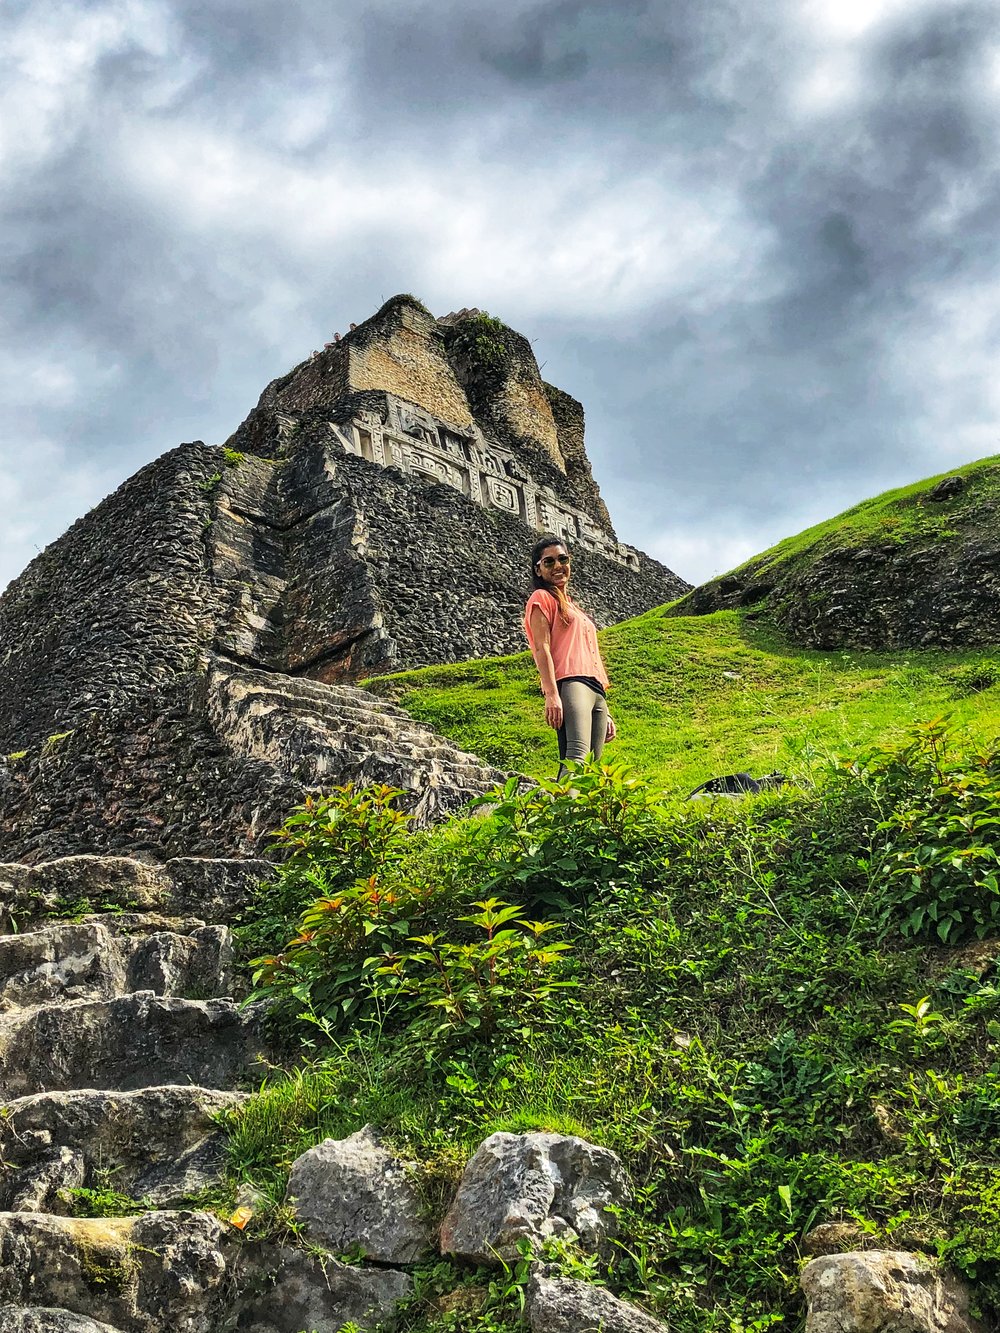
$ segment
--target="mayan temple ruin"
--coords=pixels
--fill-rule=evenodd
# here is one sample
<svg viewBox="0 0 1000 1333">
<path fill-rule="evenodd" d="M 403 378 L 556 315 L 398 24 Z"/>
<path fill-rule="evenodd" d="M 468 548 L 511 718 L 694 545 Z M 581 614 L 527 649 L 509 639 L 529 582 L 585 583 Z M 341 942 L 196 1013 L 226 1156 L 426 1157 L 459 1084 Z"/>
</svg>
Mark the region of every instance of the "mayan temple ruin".
<svg viewBox="0 0 1000 1333">
<path fill-rule="evenodd" d="M 407 790 L 419 819 L 453 809 L 497 779 L 489 767 L 357 686 L 366 677 L 404 668 L 521 651 L 527 554 L 539 530 L 556 532 L 574 545 L 575 587 L 600 626 L 614 623 L 678 596 L 688 585 L 661 565 L 618 539 L 585 455 L 583 407 L 542 380 L 528 340 L 491 317 L 470 310 L 436 319 L 415 299 L 403 295 L 271 384 L 225 445 L 184 444 L 146 466 L 36 558 L 0 599 L 0 858 L 30 862 L 65 854 L 127 851 L 151 858 L 255 854 L 284 814 L 310 789 L 351 779 L 388 781 Z"/>
<path fill-rule="evenodd" d="M 337 1333 L 345 1326 L 371 1328 L 414 1290 L 408 1264 L 430 1245 L 403 1168 L 366 1129 L 347 1142 L 372 1179 L 344 1190 L 380 1188 L 394 1237 L 362 1239 L 375 1264 L 346 1264 L 339 1258 L 358 1238 L 316 1236 L 308 1249 L 276 1236 L 244 1243 L 237 1226 L 204 1201 L 220 1188 L 225 1137 L 217 1118 L 240 1107 L 278 1059 L 263 1003 L 243 1004 L 248 980 L 234 965 L 231 926 L 272 871 L 270 834 L 307 793 L 342 782 L 386 782 L 403 789 L 418 824 L 443 816 L 505 777 L 357 683 L 395 669 L 521 650 L 527 555 L 540 529 L 563 534 L 576 548 L 579 590 L 602 625 L 630 616 L 685 591 L 683 580 L 617 539 L 585 456 L 581 405 L 542 381 L 527 340 L 477 311 L 436 320 L 412 297 L 396 297 L 370 319 L 275 381 L 226 445 L 184 444 L 143 468 L 33 561 L 0 602 L 0 1333 Z M 562 1168 L 582 1181 L 581 1216 L 591 1211 L 593 1147 L 567 1140 L 576 1158 Z M 113 1188 L 115 1215 L 80 1216 L 73 1198 Z M 622 1189 L 617 1158 L 603 1154 L 610 1188 Z"/>
</svg>

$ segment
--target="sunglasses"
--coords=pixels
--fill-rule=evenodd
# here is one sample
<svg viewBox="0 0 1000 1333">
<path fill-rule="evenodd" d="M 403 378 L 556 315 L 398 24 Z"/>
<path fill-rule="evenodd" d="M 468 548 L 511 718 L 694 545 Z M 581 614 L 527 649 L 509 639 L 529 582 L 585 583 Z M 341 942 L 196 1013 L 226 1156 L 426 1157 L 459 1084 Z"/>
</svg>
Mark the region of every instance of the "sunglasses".
<svg viewBox="0 0 1000 1333">
<path fill-rule="evenodd" d="M 543 567 L 549 569 L 553 568 L 556 564 L 567 565 L 570 563 L 570 556 L 566 553 L 555 557 L 551 556 L 544 557 L 540 562 Z"/>
</svg>

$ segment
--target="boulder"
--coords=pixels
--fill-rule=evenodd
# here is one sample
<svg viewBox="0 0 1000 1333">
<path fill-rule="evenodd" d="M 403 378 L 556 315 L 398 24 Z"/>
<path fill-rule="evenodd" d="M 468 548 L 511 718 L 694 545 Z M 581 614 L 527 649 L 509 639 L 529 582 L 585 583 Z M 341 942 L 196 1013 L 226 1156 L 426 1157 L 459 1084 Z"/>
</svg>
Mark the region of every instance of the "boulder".
<svg viewBox="0 0 1000 1333">
<path fill-rule="evenodd" d="M 292 1166 L 286 1196 L 300 1221 L 306 1222 L 310 1239 L 336 1252 L 359 1250 L 367 1258 L 385 1264 L 413 1264 L 427 1252 L 431 1241 L 430 1229 L 422 1217 L 421 1201 L 406 1164 L 384 1147 L 374 1127 L 369 1125 L 342 1141 L 328 1139 L 301 1155 Z"/>
<path fill-rule="evenodd" d="M 806 1333 L 971 1333 L 978 1327 L 969 1314 L 969 1292 L 954 1274 L 926 1255 L 902 1252 L 870 1251 L 826 1256 L 814 1259 L 803 1269 L 800 1280 L 807 1303 Z"/>
<path fill-rule="evenodd" d="M 467 1166 L 454 1201 L 441 1227 L 441 1251 L 478 1263 L 494 1263 L 518 1258 L 518 1242 L 527 1238 L 537 1250 L 548 1236 L 575 1237 L 587 1250 L 600 1251 L 615 1233 L 617 1220 L 607 1207 L 626 1203 L 630 1193 L 624 1168 L 616 1154 L 577 1137 L 540 1132 L 517 1134 L 499 1132 L 486 1139 Z"/>
<path fill-rule="evenodd" d="M 121 1333 L 109 1325 L 69 1311 L 51 1308 L 28 1308 L 9 1306 L 0 1306 L 0 1330 L 4 1333 Z"/>
<path fill-rule="evenodd" d="M 23 1307 L 28 1301 L 93 1319 L 133 1333 L 214 1333 L 228 1296 L 226 1279 L 230 1271 L 230 1255 L 221 1224 L 210 1214 L 193 1212 L 153 1213 L 136 1217 L 77 1219 L 27 1213 L 0 1214 L 0 1306 Z M 64 1329 L 80 1333 L 86 1329 L 63 1324 Z"/>
<path fill-rule="evenodd" d="M 525 1310 L 532 1333 L 667 1333 L 667 1325 L 654 1318 L 636 1306 L 617 1298 L 604 1288 L 585 1282 L 570 1279 L 550 1278 L 541 1273 L 534 1273 L 528 1285 Z"/>
<path fill-rule="evenodd" d="M 392 1316 L 398 1303 L 411 1294 L 414 1284 L 407 1274 L 389 1269 L 365 1268 L 344 1264 L 332 1258 L 293 1249 L 283 1249 L 264 1261 L 270 1268 L 273 1285 L 244 1309 L 238 1323 L 239 1333 L 335 1333 L 351 1322 L 365 1329 L 381 1324 Z"/>
<path fill-rule="evenodd" d="M 55 1149 L 71 1150 L 82 1158 L 85 1176 L 74 1184 L 96 1185 L 98 1172 L 112 1172 L 115 1190 L 163 1208 L 219 1181 L 225 1135 L 214 1119 L 219 1112 L 240 1106 L 247 1094 L 217 1091 L 194 1086 L 170 1085 L 125 1092 L 87 1090 L 40 1093 L 8 1102 L 0 1119 L 0 1205 L 18 1211 L 22 1205 L 14 1202 L 39 1166 L 49 1161 Z M 35 1207 L 56 1212 L 48 1203 Z"/>
</svg>

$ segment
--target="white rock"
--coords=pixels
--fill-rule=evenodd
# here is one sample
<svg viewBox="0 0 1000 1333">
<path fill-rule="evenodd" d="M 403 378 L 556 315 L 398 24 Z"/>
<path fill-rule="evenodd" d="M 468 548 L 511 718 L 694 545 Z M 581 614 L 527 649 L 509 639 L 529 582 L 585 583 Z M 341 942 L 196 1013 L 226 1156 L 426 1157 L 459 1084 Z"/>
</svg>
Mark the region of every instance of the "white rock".
<svg viewBox="0 0 1000 1333">
<path fill-rule="evenodd" d="M 384 1147 L 374 1127 L 369 1125 L 344 1140 L 326 1140 L 299 1157 L 292 1166 L 286 1196 L 300 1220 L 307 1224 L 310 1239 L 338 1253 L 360 1250 L 366 1257 L 380 1263 L 403 1264 L 415 1262 L 430 1248 L 430 1230 L 422 1216 L 420 1199 L 406 1164 Z"/>
<path fill-rule="evenodd" d="M 928 1256 L 903 1252 L 869 1251 L 824 1256 L 813 1260 L 803 1269 L 800 1282 L 807 1301 L 806 1333 L 971 1333 L 977 1326 L 968 1314 L 969 1292 L 954 1274 Z"/>
<path fill-rule="evenodd" d="M 466 1168 L 457 1194 L 441 1228 L 441 1252 L 484 1264 L 517 1258 L 519 1241 L 527 1238 L 536 1250 L 549 1236 L 573 1236 L 588 1250 L 600 1250 L 616 1231 L 616 1219 L 607 1207 L 627 1202 L 629 1191 L 625 1171 L 617 1154 L 576 1137 L 540 1132 L 523 1134 L 495 1133 L 482 1144 Z"/>
</svg>

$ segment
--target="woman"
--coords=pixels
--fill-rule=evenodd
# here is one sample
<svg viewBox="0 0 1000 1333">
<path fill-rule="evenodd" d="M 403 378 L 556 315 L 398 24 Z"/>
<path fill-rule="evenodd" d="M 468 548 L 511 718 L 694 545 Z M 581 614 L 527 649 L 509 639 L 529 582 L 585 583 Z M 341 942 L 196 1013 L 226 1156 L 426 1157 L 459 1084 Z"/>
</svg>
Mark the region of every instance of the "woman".
<svg viewBox="0 0 1000 1333">
<path fill-rule="evenodd" d="M 609 682 L 598 646 L 595 625 L 571 597 L 568 589 L 572 556 L 561 539 L 545 535 L 534 547 L 531 557 L 533 590 L 525 609 L 524 624 L 532 654 L 539 671 L 545 702 L 545 723 L 557 730 L 560 760 L 582 760 L 590 753 L 599 759 L 605 742 L 614 738 L 616 730 L 607 708 L 606 693 Z M 561 761 L 559 777 L 566 771 Z"/>
</svg>

